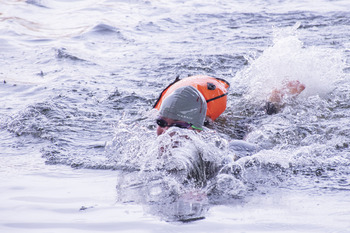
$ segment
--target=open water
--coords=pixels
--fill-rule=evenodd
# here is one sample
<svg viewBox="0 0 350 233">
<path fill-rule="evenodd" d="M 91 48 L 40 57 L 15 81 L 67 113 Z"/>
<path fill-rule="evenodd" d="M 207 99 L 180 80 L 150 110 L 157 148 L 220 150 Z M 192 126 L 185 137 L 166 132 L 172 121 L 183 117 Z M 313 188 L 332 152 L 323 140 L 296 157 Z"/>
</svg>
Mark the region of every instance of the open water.
<svg viewBox="0 0 350 233">
<path fill-rule="evenodd" d="M 217 0 L 213 1 L 199 0 L 7 0 L 0 3 L 0 232 L 245 232 L 350 232 L 350 2 L 346 0 Z M 231 83 L 227 111 L 200 135 L 174 128 L 169 133 L 156 138 L 154 121 L 157 115 L 152 106 L 161 91 L 178 76 L 184 76 L 202 74 L 223 78 Z M 267 95 L 286 80 L 301 80 L 307 87 L 297 99 L 288 99 L 280 113 L 269 116 L 262 111 Z M 233 151 L 232 142 L 239 144 L 241 140 L 256 146 L 250 151 Z M 234 155 L 242 158 L 234 161 Z"/>
</svg>

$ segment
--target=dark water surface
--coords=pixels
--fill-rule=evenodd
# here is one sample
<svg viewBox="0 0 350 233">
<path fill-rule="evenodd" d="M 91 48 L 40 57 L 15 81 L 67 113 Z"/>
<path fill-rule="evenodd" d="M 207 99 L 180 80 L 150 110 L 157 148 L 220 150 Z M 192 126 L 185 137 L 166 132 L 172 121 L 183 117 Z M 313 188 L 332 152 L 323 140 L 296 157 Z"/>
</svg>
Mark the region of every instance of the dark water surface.
<svg viewBox="0 0 350 233">
<path fill-rule="evenodd" d="M 184 231 L 211 232 L 216 229 L 225 232 L 348 232 L 350 215 L 350 81 L 349 77 L 350 65 L 350 4 L 347 0 L 291 1 L 257 0 L 251 1 L 144 1 L 109 0 L 66 1 L 30 0 L 24 1 L 0 1 L 0 131 L 0 176 L 2 193 L 7 193 L 0 200 L 1 229 L 11 232 L 65 229 L 69 232 L 88 231 L 125 231 L 150 232 Z M 226 79 L 231 85 L 227 111 L 200 135 L 174 129 L 175 136 L 164 135 L 156 138 L 154 120 L 158 114 L 151 108 L 161 91 L 178 76 L 183 76 L 204 74 Z M 286 80 L 298 79 L 306 85 L 305 91 L 296 99 L 287 100 L 285 108 L 279 114 L 267 116 L 262 109 L 268 94 Z M 234 154 L 230 142 L 242 139 L 257 146 L 252 155 L 233 161 Z M 186 226 L 180 222 L 194 219 L 202 219 Z M 185 133 L 192 140 L 184 140 Z M 165 147 L 167 153 L 159 154 Z"/>
</svg>

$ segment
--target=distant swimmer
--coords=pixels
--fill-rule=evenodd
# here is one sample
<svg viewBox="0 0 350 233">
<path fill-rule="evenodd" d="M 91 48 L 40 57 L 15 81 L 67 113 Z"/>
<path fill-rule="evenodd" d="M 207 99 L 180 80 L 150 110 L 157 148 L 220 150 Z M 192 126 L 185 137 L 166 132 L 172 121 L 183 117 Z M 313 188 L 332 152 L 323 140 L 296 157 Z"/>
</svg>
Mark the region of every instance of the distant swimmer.
<svg viewBox="0 0 350 233">
<path fill-rule="evenodd" d="M 171 127 L 176 127 L 194 130 L 198 131 L 202 131 L 206 121 L 213 121 L 225 111 L 227 102 L 227 96 L 230 85 L 226 80 L 201 75 L 199 76 L 192 76 L 181 80 L 177 79 L 163 91 L 153 107 L 159 110 L 159 116 L 156 121 L 157 125 L 157 134 L 158 136 L 162 134 Z M 305 85 L 296 80 L 286 82 L 282 88 L 278 89 L 274 89 L 268 99 L 266 106 L 266 113 L 270 115 L 278 112 L 282 105 L 283 99 L 289 96 L 294 97 L 298 95 L 305 89 Z"/>
</svg>

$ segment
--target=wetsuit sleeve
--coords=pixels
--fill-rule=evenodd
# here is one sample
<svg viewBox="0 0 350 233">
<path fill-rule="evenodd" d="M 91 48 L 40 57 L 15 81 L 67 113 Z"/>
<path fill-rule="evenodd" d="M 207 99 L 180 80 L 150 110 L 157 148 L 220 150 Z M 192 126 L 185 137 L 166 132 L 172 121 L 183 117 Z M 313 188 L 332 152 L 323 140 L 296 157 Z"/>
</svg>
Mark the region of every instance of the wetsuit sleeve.
<svg viewBox="0 0 350 233">
<path fill-rule="evenodd" d="M 268 101 L 265 106 L 266 113 L 269 115 L 276 114 L 278 111 L 278 109 L 274 103 Z"/>
</svg>

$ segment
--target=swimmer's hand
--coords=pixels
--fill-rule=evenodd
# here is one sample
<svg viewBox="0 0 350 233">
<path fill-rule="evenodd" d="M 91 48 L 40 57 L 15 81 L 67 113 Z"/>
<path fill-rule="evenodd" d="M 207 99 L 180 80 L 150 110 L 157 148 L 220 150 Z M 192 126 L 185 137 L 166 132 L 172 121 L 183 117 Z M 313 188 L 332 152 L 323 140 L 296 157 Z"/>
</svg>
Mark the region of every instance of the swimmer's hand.
<svg viewBox="0 0 350 233">
<path fill-rule="evenodd" d="M 268 99 L 268 101 L 266 105 L 266 111 L 269 115 L 277 113 L 285 97 L 295 97 L 299 95 L 305 88 L 304 84 L 297 80 L 292 80 L 294 81 L 289 81 L 285 83 L 281 89 L 274 89 Z"/>
</svg>

